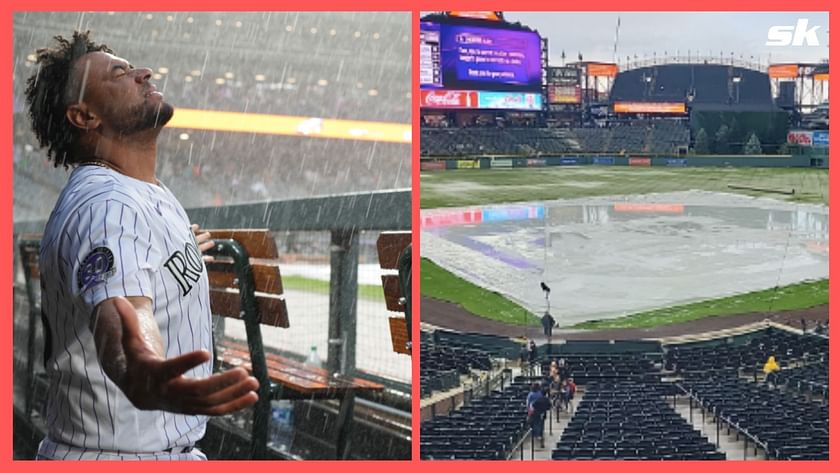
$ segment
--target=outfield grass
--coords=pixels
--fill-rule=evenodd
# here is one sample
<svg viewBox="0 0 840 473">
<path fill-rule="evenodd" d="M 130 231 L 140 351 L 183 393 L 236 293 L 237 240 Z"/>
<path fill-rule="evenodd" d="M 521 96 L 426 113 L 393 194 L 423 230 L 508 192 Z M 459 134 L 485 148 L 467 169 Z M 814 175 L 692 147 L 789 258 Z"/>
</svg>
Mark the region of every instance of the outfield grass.
<svg viewBox="0 0 840 473">
<path fill-rule="evenodd" d="M 470 313 L 486 318 L 516 325 L 539 325 L 539 319 L 528 311 L 498 293 L 486 290 L 461 278 L 442 268 L 428 259 L 421 258 L 420 274 L 421 278 L 421 295 L 454 303 L 460 306 Z"/>
<path fill-rule="evenodd" d="M 774 168 L 675 168 L 661 167 L 649 168 L 586 166 L 582 167 L 557 167 L 537 169 L 489 170 L 453 170 L 421 173 L 421 208 L 454 207 L 512 202 L 537 201 L 611 195 L 624 195 L 682 191 L 693 189 L 768 197 L 796 202 L 828 204 L 828 171 L 824 169 Z M 795 191 L 793 196 L 732 189 L 728 185 L 749 186 L 767 189 Z"/>
<path fill-rule="evenodd" d="M 288 289 L 318 294 L 329 295 L 330 282 L 296 275 L 282 276 L 284 289 Z M 384 301 L 384 292 L 381 285 L 376 285 L 358 284 L 358 297 L 365 299 L 379 301 Z"/>
<path fill-rule="evenodd" d="M 696 320 L 708 317 L 741 314 L 766 311 L 778 311 L 810 308 L 828 303 L 828 279 L 811 281 L 770 289 L 633 314 L 615 319 L 583 322 L 567 328 L 594 330 L 599 329 L 634 328 L 646 328 Z M 427 259 L 421 257 L 421 295 L 454 303 L 475 315 L 516 325 L 539 325 L 539 319 L 524 308 L 495 292 L 489 291 L 458 277 Z"/>
<path fill-rule="evenodd" d="M 752 292 L 739 295 L 639 313 L 609 320 L 583 322 L 572 327 L 578 329 L 591 329 L 646 328 L 696 320 L 708 317 L 770 311 L 802 309 L 828 304 L 828 279 L 805 282 L 773 289 Z"/>
</svg>

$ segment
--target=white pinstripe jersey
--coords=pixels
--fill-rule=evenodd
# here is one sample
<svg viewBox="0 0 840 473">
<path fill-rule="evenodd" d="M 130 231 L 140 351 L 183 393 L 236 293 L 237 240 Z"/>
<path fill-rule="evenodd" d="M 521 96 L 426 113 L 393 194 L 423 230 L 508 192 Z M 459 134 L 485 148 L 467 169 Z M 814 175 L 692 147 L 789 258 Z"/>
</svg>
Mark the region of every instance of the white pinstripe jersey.
<svg viewBox="0 0 840 473">
<path fill-rule="evenodd" d="M 202 348 L 212 352 L 212 333 L 207 275 L 186 213 L 169 189 L 126 176 L 110 169 L 94 166 L 81 166 L 73 171 L 48 221 L 42 241 L 41 259 L 42 308 L 51 340 L 46 364 L 50 381 L 47 412 L 48 438 L 54 442 L 81 449 L 108 452 L 155 452 L 192 445 L 204 435 L 207 417 L 137 410 L 111 380 L 107 378 L 97 356 L 91 325 L 93 310 L 101 302 L 114 296 L 143 296 L 151 298 L 167 358 Z M 213 370 L 210 362 L 187 372 L 188 377 L 208 377 Z M 39 455 L 50 458 L 50 451 L 40 451 Z"/>
</svg>

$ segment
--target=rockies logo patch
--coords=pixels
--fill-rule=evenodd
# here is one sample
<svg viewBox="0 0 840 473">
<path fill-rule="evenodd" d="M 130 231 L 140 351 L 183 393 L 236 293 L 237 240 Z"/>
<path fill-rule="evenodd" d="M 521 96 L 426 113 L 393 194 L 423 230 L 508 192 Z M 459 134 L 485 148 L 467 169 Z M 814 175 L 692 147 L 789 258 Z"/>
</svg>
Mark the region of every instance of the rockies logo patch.
<svg viewBox="0 0 840 473">
<path fill-rule="evenodd" d="M 107 247 L 99 247 L 94 249 L 83 259 L 77 273 L 78 287 L 80 291 L 84 291 L 97 284 L 104 282 L 116 272 L 113 253 Z"/>
</svg>

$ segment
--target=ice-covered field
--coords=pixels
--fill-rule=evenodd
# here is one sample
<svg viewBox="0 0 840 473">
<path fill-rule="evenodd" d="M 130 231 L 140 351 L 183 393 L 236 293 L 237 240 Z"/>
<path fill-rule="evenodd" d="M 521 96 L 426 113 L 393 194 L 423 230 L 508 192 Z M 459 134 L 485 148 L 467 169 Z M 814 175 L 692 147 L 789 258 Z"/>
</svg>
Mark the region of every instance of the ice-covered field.
<svg viewBox="0 0 840 473">
<path fill-rule="evenodd" d="M 646 310 L 759 290 L 828 276 L 828 208 L 822 205 L 801 204 L 723 193 L 692 191 L 644 195 L 618 196 L 453 209 L 438 209 L 422 211 L 422 254 L 448 270 L 484 288 L 500 292 L 538 315 L 547 308 L 539 283 L 544 280 L 551 288 L 551 313 L 564 325 L 587 320 L 610 318 Z"/>
</svg>

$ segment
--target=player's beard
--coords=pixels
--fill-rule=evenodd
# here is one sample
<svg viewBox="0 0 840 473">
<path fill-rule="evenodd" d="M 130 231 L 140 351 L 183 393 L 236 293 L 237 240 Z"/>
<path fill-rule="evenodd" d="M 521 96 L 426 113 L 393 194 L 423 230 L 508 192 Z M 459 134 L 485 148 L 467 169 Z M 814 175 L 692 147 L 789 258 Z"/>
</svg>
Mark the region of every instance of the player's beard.
<svg viewBox="0 0 840 473">
<path fill-rule="evenodd" d="M 146 101 L 129 109 L 125 116 L 126 118 L 123 122 L 118 124 L 118 130 L 123 135 L 129 135 L 157 128 L 159 129 L 166 125 L 173 115 L 175 109 L 169 104 L 160 100 L 157 104 L 152 104 Z"/>
</svg>

